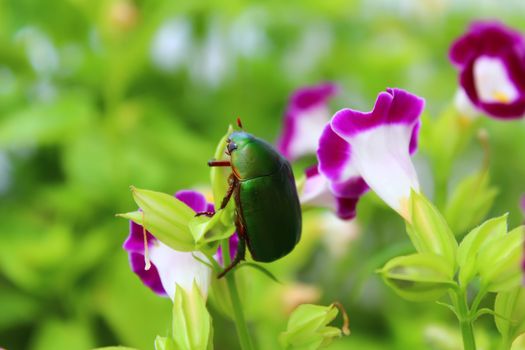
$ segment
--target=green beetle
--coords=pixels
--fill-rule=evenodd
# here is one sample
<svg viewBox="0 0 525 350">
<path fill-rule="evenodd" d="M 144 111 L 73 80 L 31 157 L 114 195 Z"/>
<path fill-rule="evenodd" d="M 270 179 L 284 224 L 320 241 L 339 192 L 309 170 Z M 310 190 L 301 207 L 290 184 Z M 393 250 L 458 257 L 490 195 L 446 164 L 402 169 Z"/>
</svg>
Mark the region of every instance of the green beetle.
<svg viewBox="0 0 525 350">
<path fill-rule="evenodd" d="M 230 160 L 220 161 L 209 161 L 208 166 L 224 166 L 231 167 L 232 172 L 229 178 L 229 187 L 219 209 L 224 209 L 233 195 L 235 202 L 235 223 L 239 239 L 239 244 L 236 256 L 232 262 L 218 277 L 223 276 L 245 258 L 245 250 L 246 244 L 253 259 L 259 262 L 272 262 L 286 255 L 291 252 L 300 239 L 302 221 L 301 210 L 292 169 L 288 161 L 281 155 L 268 143 L 244 131 L 235 131 L 228 137 L 226 148 L 226 154 L 230 156 Z M 199 215 L 212 213 L 199 213 Z"/>
</svg>

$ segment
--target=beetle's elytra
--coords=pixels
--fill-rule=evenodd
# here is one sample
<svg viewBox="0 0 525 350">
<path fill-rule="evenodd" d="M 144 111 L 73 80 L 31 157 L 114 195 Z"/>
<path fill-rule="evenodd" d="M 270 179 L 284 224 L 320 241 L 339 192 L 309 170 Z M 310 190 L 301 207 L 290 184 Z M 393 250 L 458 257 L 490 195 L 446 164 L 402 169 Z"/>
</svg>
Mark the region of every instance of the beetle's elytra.
<svg viewBox="0 0 525 350">
<path fill-rule="evenodd" d="M 208 162 L 209 166 L 231 166 L 232 172 L 229 178 L 229 188 L 222 202 L 220 209 L 224 208 L 233 195 L 235 202 L 235 223 L 239 239 L 239 245 L 237 254 L 231 265 L 224 270 L 218 277 L 222 277 L 245 257 L 245 247 L 247 246 L 253 259 L 260 262 L 269 262 L 277 260 L 291 252 L 300 239 L 302 218 L 301 211 L 292 169 L 288 161 L 268 143 L 244 131 L 236 131 L 231 134 L 227 141 L 226 153 L 230 156 L 229 160 Z"/>
</svg>

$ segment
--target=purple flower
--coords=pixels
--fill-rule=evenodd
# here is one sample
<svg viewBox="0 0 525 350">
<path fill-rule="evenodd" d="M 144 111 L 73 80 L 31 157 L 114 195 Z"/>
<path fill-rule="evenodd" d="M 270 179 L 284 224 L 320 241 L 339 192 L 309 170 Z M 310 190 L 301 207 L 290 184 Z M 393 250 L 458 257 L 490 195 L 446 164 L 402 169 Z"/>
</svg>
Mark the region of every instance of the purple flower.
<svg viewBox="0 0 525 350">
<path fill-rule="evenodd" d="M 470 26 L 470 30 L 455 41 L 451 47 L 449 55 L 452 62 L 460 71 L 460 84 L 468 98 L 475 107 L 493 117 L 504 119 L 521 118 L 525 113 L 525 39 L 521 34 L 497 22 L 475 22 Z"/>
<path fill-rule="evenodd" d="M 417 141 L 420 123 L 420 115 L 424 106 L 424 100 L 401 89 L 389 89 L 379 94 L 372 112 L 362 112 L 349 109 L 342 109 L 334 115 L 331 121 L 324 129 L 320 138 L 317 152 L 319 163 L 318 170 L 328 183 L 328 188 L 337 200 L 343 198 L 354 206 L 361 195 L 370 187 L 390 206 L 406 219 L 410 219 L 407 206 L 411 190 L 419 191 L 418 178 L 410 157 L 417 149 Z M 350 213 L 348 204 L 346 211 Z"/>
<path fill-rule="evenodd" d="M 180 252 L 174 250 L 158 240 L 146 230 L 147 251 L 145 245 L 144 230 L 142 226 L 130 221 L 130 234 L 122 246 L 128 253 L 132 271 L 136 273 L 145 285 L 159 295 L 168 296 L 173 299 L 175 295 L 176 284 L 187 290 L 191 290 L 194 279 L 205 298 L 207 296 L 211 275 L 211 271 L 208 266 L 197 260 L 194 256 L 205 261 L 208 259 L 200 252 Z M 214 211 L 214 205 L 207 202 L 203 195 L 195 191 L 184 190 L 176 193 L 175 197 L 196 212 L 203 211 Z M 230 250 L 235 254 L 236 243 Z M 146 261 L 148 257 L 151 265 L 147 268 Z M 235 233 L 229 241 L 237 240 Z"/>
<path fill-rule="evenodd" d="M 339 218 L 343 220 L 348 220 L 353 219 L 356 215 L 356 206 L 360 196 L 368 190 L 366 183 L 359 177 L 352 188 L 354 192 L 340 193 L 332 190 L 328 179 L 318 171 L 319 165 L 314 165 L 306 170 L 306 181 L 300 199 L 301 203 L 309 205 L 328 208 L 334 211 Z"/>
<path fill-rule="evenodd" d="M 285 116 L 283 130 L 282 134 L 277 143 L 278 150 L 288 159 L 292 161 L 309 154 L 315 154 L 318 144 L 318 140 L 325 124 L 329 121 L 331 114 L 327 104 L 329 99 L 333 97 L 337 92 L 337 86 L 331 83 L 324 83 L 315 86 L 300 88 L 293 93 L 289 101 Z"/>
</svg>

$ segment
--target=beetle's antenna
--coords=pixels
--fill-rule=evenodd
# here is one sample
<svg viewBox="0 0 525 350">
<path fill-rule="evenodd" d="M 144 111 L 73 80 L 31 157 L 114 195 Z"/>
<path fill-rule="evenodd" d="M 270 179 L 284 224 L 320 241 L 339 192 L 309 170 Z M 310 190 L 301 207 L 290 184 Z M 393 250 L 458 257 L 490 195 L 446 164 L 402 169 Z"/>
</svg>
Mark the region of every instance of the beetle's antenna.
<svg viewBox="0 0 525 350">
<path fill-rule="evenodd" d="M 237 117 L 237 124 L 240 129 L 243 130 L 243 127 L 242 122 L 240 118 L 241 117 Z"/>
</svg>

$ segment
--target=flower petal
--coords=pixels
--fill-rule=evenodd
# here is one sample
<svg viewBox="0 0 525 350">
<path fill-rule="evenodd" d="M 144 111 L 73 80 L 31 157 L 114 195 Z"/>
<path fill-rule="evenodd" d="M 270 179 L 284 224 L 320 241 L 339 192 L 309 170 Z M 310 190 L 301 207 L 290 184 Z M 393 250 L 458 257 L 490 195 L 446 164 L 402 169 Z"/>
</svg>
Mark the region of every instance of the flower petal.
<svg viewBox="0 0 525 350">
<path fill-rule="evenodd" d="M 131 252 L 144 254 L 144 230 L 142 226 L 130 220 L 130 233 L 123 245 L 123 247 L 126 251 Z M 148 246 L 152 245 L 156 238 L 147 231 L 146 230 L 146 234 Z"/>
<path fill-rule="evenodd" d="M 208 211 L 209 205 L 206 200 L 205 196 L 200 193 L 196 191 L 188 190 L 183 190 L 176 192 L 175 197 L 191 208 L 193 211 L 197 212 Z"/>
<path fill-rule="evenodd" d="M 233 261 L 237 253 L 238 243 L 239 245 L 239 239 L 237 233 L 235 232 L 229 239 L 229 243 L 230 261 Z M 220 265 L 224 267 L 224 264 L 222 252 L 222 248 L 220 245 L 215 255 L 216 260 L 218 261 Z"/>
<path fill-rule="evenodd" d="M 450 58 L 460 71 L 460 83 L 466 94 L 475 106 L 489 115 L 498 118 L 521 118 L 525 113 L 525 40 L 521 34 L 497 22 L 476 22 L 470 28 L 468 32 L 453 43 L 450 50 Z"/>
<path fill-rule="evenodd" d="M 334 132 L 350 144 L 351 152 L 351 161 L 349 166 L 356 170 L 366 183 L 389 205 L 405 217 L 407 216 L 406 207 L 411 189 L 420 190 L 417 175 L 409 156 L 415 149 L 419 124 L 419 118 L 424 106 L 424 100 L 414 95 L 399 89 L 388 89 L 387 92 L 380 93 L 373 110 L 367 113 L 346 109 L 337 112 L 332 119 L 331 126 Z"/>
<path fill-rule="evenodd" d="M 201 259 L 206 260 L 205 256 L 198 252 L 179 252 L 172 249 L 155 238 L 150 232 L 146 231 L 148 255 L 151 265 L 146 270 L 146 249 L 144 239 L 144 230 L 142 226 L 130 221 L 130 234 L 122 246 L 128 253 L 132 271 L 136 273 L 145 285 L 161 296 L 170 296 L 173 300 L 175 291 L 175 282 L 185 289 L 191 290 L 194 278 L 203 294 L 207 295 L 208 288 L 211 271 L 208 267 L 194 258 L 192 254 L 198 255 Z M 204 196 L 198 192 L 189 190 L 176 192 L 175 197 L 190 207 L 193 211 L 213 211 L 213 205 L 207 202 Z"/>
<path fill-rule="evenodd" d="M 301 203 L 305 205 L 310 205 L 328 208 L 334 211 L 340 219 L 347 220 L 354 218 L 356 214 L 356 206 L 360 197 L 368 188 L 361 178 L 353 179 L 349 180 L 347 184 L 343 183 L 338 184 L 341 188 L 341 193 L 344 193 L 344 196 L 339 195 L 331 189 L 332 185 L 328 179 L 320 173 L 317 166 L 313 166 L 306 170 L 307 179 L 302 193 L 300 199 Z"/>
<path fill-rule="evenodd" d="M 168 296 L 163 286 L 156 266 L 152 264 L 148 270 L 146 270 L 145 265 L 145 259 L 143 254 L 137 253 L 130 253 L 129 256 L 130 265 L 133 272 L 137 274 L 144 284 L 157 294 L 161 296 Z"/>
<path fill-rule="evenodd" d="M 327 106 L 328 100 L 336 94 L 338 89 L 336 85 L 329 83 L 326 83 L 315 86 L 302 88 L 296 91 L 290 99 L 288 107 L 285 115 L 283 132 L 277 144 L 278 149 L 284 156 L 290 160 L 294 160 L 302 156 L 310 154 L 314 154 L 317 148 L 317 142 L 324 125 L 329 121 L 331 114 Z"/>
<path fill-rule="evenodd" d="M 162 285 L 168 296 L 173 300 L 175 295 L 176 284 L 188 291 L 191 291 L 194 279 L 204 297 L 207 297 L 211 276 L 211 269 L 207 266 L 195 258 L 194 255 L 205 262 L 207 258 L 200 252 L 177 252 L 158 240 L 150 249 L 150 257 L 152 264 L 158 271 Z"/>
<path fill-rule="evenodd" d="M 340 137 L 333 131 L 331 126 L 328 123 L 323 130 L 319 140 L 319 146 L 317 152 L 319 163 L 319 172 L 324 176 L 331 181 L 342 182 L 351 178 L 358 176 L 358 171 L 352 166 L 351 157 L 351 148 L 350 144 Z"/>
<path fill-rule="evenodd" d="M 305 170 L 306 176 L 306 181 L 302 192 L 300 196 L 300 203 L 302 204 L 323 207 L 335 210 L 336 208 L 336 202 L 334 197 L 330 190 L 328 180 L 319 172 L 317 164 Z"/>
</svg>

